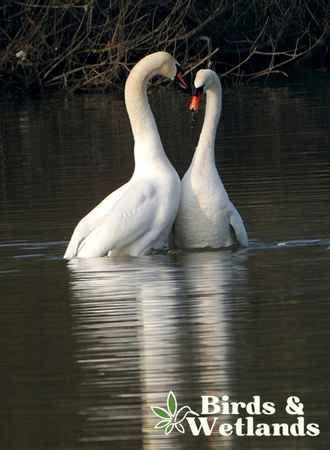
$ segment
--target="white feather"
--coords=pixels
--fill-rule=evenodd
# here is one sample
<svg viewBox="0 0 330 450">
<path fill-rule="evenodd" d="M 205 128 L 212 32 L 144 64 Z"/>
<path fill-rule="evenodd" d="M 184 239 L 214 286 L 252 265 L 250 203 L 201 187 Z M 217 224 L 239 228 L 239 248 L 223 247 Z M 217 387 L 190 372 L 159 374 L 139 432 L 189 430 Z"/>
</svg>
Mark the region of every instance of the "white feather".
<svg viewBox="0 0 330 450">
<path fill-rule="evenodd" d="M 248 246 L 248 239 L 244 224 L 238 212 L 230 200 L 221 180 L 215 164 L 214 151 L 215 138 L 221 111 L 221 86 L 220 81 L 215 72 L 208 70 L 199 70 L 194 81 L 196 88 L 203 86 L 207 96 L 206 112 L 200 138 L 191 164 L 182 181 L 182 188 L 180 206 L 176 220 L 174 233 L 176 245 L 180 248 L 218 248 L 232 246 L 236 241 L 243 246 Z M 232 231 L 234 231 L 234 240 Z"/>
<path fill-rule="evenodd" d="M 158 73 L 173 78 L 176 72 L 176 60 L 166 52 L 157 52 L 142 59 L 132 70 L 125 86 L 125 100 L 134 137 L 135 169 L 131 180 L 109 195 L 79 222 L 74 231 L 64 256 L 65 260 L 77 257 L 86 258 L 117 254 L 124 254 L 136 256 L 144 254 L 155 248 L 159 249 L 167 246 L 169 236 L 178 208 L 180 197 L 180 180 L 175 170 L 169 161 L 163 149 L 156 124 L 148 103 L 146 91 L 146 86 L 150 77 Z"/>
</svg>

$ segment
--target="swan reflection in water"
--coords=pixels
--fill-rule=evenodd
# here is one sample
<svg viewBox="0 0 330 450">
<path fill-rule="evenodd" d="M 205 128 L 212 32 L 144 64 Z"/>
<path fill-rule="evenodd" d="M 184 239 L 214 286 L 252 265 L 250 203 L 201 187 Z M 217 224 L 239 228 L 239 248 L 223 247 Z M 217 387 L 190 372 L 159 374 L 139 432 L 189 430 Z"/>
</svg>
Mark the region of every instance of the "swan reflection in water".
<svg viewBox="0 0 330 450">
<path fill-rule="evenodd" d="M 195 411 L 200 412 L 200 394 L 231 392 L 231 379 L 229 375 L 233 361 L 229 350 L 231 342 L 231 331 L 228 319 L 234 310 L 233 301 L 246 281 L 245 254 L 224 251 L 170 255 L 155 255 L 138 258 L 123 257 L 118 259 L 104 258 L 70 260 L 68 266 L 71 276 L 74 352 L 79 374 L 79 403 L 77 409 L 82 421 L 79 442 L 116 441 L 117 448 L 137 448 L 138 444 L 149 450 L 171 447 L 176 449 L 193 448 L 195 440 L 198 448 L 217 448 L 220 441 L 223 448 L 231 448 L 231 439 L 214 436 L 202 442 L 195 438 L 192 443 L 191 433 L 185 424 L 187 434 L 181 434 L 174 430 L 168 437 L 161 431 L 153 429 L 158 420 L 152 413 L 150 407 L 156 405 L 165 406 L 167 393 L 171 390 L 175 392 L 179 406 L 190 405 Z"/>
</svg>

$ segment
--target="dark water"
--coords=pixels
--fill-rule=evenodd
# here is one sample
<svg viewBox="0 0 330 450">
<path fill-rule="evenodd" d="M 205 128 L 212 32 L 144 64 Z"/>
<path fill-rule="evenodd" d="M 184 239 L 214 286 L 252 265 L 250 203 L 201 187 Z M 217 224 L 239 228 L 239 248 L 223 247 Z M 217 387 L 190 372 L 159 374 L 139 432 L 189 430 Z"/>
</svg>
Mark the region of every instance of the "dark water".
<svg viewBox="0 0 330 450">
<path fill-rule="evenodd" d="M 330 313 L 329 265 L 330 261 L 330 169 L 329 126 L 330 80 L 318 75 L 312 79 L 275 87 L 250 87 L 225 91 L 223 120 L 217 143 L 217 162 L 227 189 L 247 223 L 251 245 L 249 249 L 199 253 L 175 253 L 134 258 L 76 260 L 66 263 L 61 258 L 74 225 L 89 209 L 128 178 L 133 168 L 131 135 L 122 101 L 114 96 L 87 96 L 70 99 L 55 98 L 19 105 L 1 104 L 0 193 L 0 344 L 1 358 L 0 387 L 1 448 L 14 450 L 137 449 L 247 449 L 256 450 L 327 449 L 329 445 Z M 167 393 L 173 389 L 181 406 L 187 404 L 200 412 L 200 395 L 229 395 L 232 400 L 249 402 L 254 394 L 277 404 L 275 417 L 255 416 L 257 422 L 292 422 L 296 420 L 282 412 L 288 395 L 298 395 L 305 404 L 305 421 L 320 423 L 321 433 L 319 437 L 280 437 L 264 438 L 211 436 L 198 438 L 174 432 L 168 436 L 153 428 L 157 421 L 150 411 L 150 405 L 165 406 Z M 191 128 L 190 116 L 184 108 L 188 98 L 162 90 L 152 101 L 167 152 L 181 174 L 188 167 L 201 123 Z M 232 423 L 238 418 L 230 415 L 225 421 Z"/>
</svg>

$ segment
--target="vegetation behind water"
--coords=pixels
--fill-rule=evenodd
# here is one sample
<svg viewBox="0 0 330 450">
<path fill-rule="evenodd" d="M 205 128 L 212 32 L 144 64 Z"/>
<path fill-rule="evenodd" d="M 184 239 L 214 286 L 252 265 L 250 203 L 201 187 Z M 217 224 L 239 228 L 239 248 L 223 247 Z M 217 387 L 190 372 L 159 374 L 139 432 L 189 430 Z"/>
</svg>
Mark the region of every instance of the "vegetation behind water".
<svg viewBox="0 0 330 450">
<path fill-rule="evenodd" d="M 170 0 L 66 0 L 3 0 L 0 9 L 0 80 L 2 91 L 11 92 L 32 92 L 53 89 L 64 89 L 73 92 L 79 90 L 102 90 L 122 85 L 133 65 L 146 54 L 158 50 L 166 50 L 175 55 L 188 71 L 213 61 L 218 71 L 231 80 L 248 80 L 274 73 L 285 75 L 288 68 L 298 61 L 316 61 L 316 65 L 326 68 L 329 63 L 328 54 L 330 14 L 330 4 L 328 0 L 238 0 L 234 1 Z"/>
</svg>

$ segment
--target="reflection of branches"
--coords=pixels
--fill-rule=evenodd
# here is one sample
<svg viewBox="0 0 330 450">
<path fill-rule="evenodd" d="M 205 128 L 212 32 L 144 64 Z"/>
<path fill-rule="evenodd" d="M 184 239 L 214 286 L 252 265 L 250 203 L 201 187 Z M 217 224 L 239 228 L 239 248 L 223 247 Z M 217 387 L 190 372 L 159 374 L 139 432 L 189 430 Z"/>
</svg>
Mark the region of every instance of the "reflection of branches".
<svg viewBox="0 0 330 450">
<path fill-rule="evenodd" d="M 173 53 L 187 67 L 187 73 L 201 66 L 218 51 L 196 45 L 202 33 L 221 49 L 217 57 L 227 78 L 249 79 L 282 71 L 282 67 L 308 54 L 328 39 L 330 10 L 327 0 L 319 0 L 317 8 L 312 10 L 308 1 L 287 3 L 283 0 L 273 0 L 262 2 L 244 0 L 204 2 L 200 0 L 165 0 L 161 2 L 150 0 L 113 0 L 111 4 L 97 0 L 43 0 L 3 0 L 0 10 L 0 80 L 13 76 L 27 85 L 37 83 L 41 87 L 64 88 L 74 91 L 78 89 L 103 88 L 119 83 L 124 79 L 131 66 L 142 56 L 155 50 L 166 50 Z"/>
</svg>

